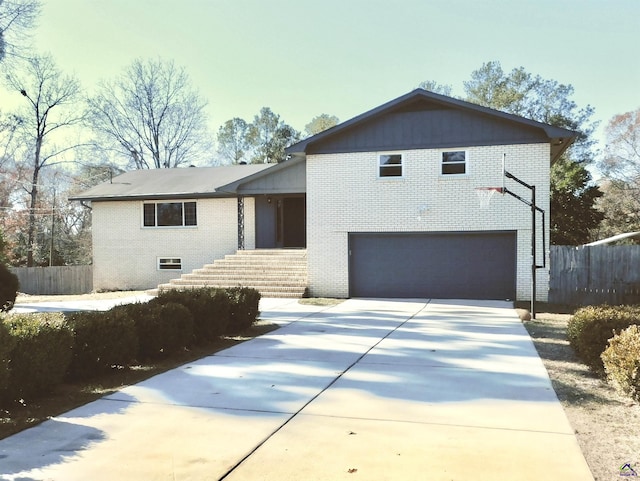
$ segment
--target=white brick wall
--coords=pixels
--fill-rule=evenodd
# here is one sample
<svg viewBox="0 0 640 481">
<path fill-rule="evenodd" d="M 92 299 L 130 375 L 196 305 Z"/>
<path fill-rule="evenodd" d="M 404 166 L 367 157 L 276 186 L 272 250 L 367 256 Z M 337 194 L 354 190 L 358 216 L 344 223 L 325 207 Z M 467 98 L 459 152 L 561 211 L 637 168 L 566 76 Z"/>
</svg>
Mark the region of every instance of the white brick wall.
<svg viewBox="0 0 640 481">
<path fill-rule="evenodd" d="M 531 212 L 528 206 L 508 195 L 495 195 L 488 209 L 480 210 L 475 187 L 502 186 L 502 157 L 505 152 L 507 170 L 537 188 L 537 204 L 548 213 L 546 238 L 548 242 L 549 182 L 549 168 L 550 150 L 548 144 L 528 144 L 446 149 L 467 151 L 467 176 L 440 176 L 440 149 L 399 151 L 404 154 L 404 178 L 378 179 L 378 152 L 307 155 L 307 209 L 308 221 L 307 236 L 310 291 L 315 296 L 348 297 L 348 232 L 402 231 L 406 232 L 433 231 L 483 231 L 517 230 L 517 299 L 530 298 L 531 232 Z M 548 270 L 537 270 L 537 300 L 547 300 Z M 529 201 L 530 191 L 511 180 L 505 180 L 506 187 Z M 428 207 L 424 215 L 418 216 L 421 206 Z M 543 251 L 539 243 L 539 256 Z"/>
<path fill-rule="evenodd" d="M 134 289 L 149 289 L 168 281 L 225 255 L 235 252 L 237 248 L 237 199 L 197 199 L 197 227 L 142 228 L 142 201 L 94 202 L 92 206 L 93 239 L 94 289 L 99 290 Z M 253 198 L 245 198 L 245 248 L 251 249 L 255 248 L 255 215 Z M 182 257 L 183 271 L 157 269 L 157 257 Z"/>
</svg>

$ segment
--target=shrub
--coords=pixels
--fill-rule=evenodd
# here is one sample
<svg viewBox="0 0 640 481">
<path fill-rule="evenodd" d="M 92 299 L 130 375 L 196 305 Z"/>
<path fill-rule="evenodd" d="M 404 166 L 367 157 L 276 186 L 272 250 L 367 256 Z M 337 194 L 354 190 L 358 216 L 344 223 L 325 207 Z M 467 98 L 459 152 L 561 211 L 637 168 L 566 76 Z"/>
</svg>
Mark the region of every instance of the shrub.
<svg viewBox="0 0 640 481">
<path fill-rule="evenodd" d="M 118 315 L 118 311 L 111 310 L 106 312 L 80 312 L 67 316 L 68 321 L 74 333 L 75 340 L 72 360 L 69 369 L 69 377 L 75 379 L 87 378 L 108 371 L 114 366 L 126 366 L 137 357 L 138 341 L 134 321 L 126 316 Z"/>
<path fill-rule="evenodd" d="M 47 391 L 62 381 L 72 358 L 73 334 L 63 315 L 59 313 L 33 313 L 31 314 L 15 314 L 2 319 L 16 343 L 10 355 L 10 363 L 9 384 L 6 395 L 12 400 L 31 397 Z"/>
<path fill-rule="evenodd" d="M 19 281 L 16 275 L 11 272 L 8 267 L 1 263 L 0 264 L 0 312 L 7 312 L 13 308 L 19 287 Z"/>
<path fill-rule="evenodd" d="M 230 308 L 230 323 L 228 328 L 228 332 L 233 333 L 239 332 L 251 326 L 256 320 L 259 314 L 258 308 L 260 297 L 260 293 L 255 289 L 243 287 L 225 289 L 231 303 Z"/>
<path fill-rule="evenodd" d="M 157 321 L 164 331 L 163 345 L 160 351 L 165 354 L 172 353 L 192 345 L 194 337 L 193 317 L 187 308 L 181 304 L 173 303 L 162 305 L 158 311 Z"/>
<path fill-rule="evenodd" d="M 589 306 L 578 310 L 569 321 L 567 328 L 567 335 L 573 349 L 581 360 L 597 373 L 604 374 L 604 370 L 601 355 L 607 347 L 608 340 L 631 325 L 640 323 L 640 306 Z"/>
<path fill-rule="evenodd" d="M 112 309 L 118 316 L 122 316 L 133 321 L 138 339 L 139 344 L 138 349 L 139 359 L 144 360 L 156 359 L 191 345 L 193 338 L 193 317 L 187 308 L 180 304 L 174 303 L 161 304 L 157 301 L 147 303 L 137 303 L 118 306 Z"/>
<path fill-rule="evenodd" d="M 10 356 L 15 346 L 16 342 L 15 338 L 11 334 L 8 328 L 3 321 L 0 321 L 0 393 L 7 389 L 9 381 L 9 374 Z"/>
<path fill-rule="evenodd" d="M 194 328 L 194 335 L 196 342 L 204 342 L 213 340 L 225 332 L 229 322 L 229 316 L 230 302 L 228 297 L 223 290 L 212 288 L 197 288 L 199 289 L 177 290 L 172 290 L 162 291 L 158 296 L 155 301 L 161 304 L 166 304 L 172 302 L 181 304 L 187 308 L 193 316 Z"/>
<path fill-rule="evenodd" d="M 630 396 L 636 401 L 640 401 L 640 328 L 636 325 L 632 325 L 615 336 L 609 341 L 609 345 L 606 350 L 602 353 L 602 359 L 607 378 L 612 385 L 621 393 Z"/>
</svg>

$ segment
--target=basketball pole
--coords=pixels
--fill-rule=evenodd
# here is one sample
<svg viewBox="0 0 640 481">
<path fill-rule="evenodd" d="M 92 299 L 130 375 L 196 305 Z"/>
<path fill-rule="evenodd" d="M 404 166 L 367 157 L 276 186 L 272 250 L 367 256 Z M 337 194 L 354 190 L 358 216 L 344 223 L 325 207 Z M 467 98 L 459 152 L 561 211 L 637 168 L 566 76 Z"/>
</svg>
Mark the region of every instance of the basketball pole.
<svg viewBox="0 0 640 481">
<path fill-rule="evenodd" d="M 531 207 L 531 295 L 530 308 L 531 318 L 534 319 L 536 315 L 536 304 L 537 270 L 538 266 L 536 260 L 536 211 L 541 211 L 543 218 L 543 236 L 545 236 L 544 210 L 536 206 L 536 187 L 525 182 L 509 172 L 505 168 L 505 160 L 506 154 L 503 154 L 503 186 L 505 177 L 513 180 L 531 191 L 531 202 L 516 194 L 505 187 L 502 188 L 502 193 L 506 193 Z M 545 261 L 541 267 L 547 265 Z M 544 244 L 542 249 L 545 249 Z M 543 256 L 546 255 L 543 251 Z"/>
</svg>

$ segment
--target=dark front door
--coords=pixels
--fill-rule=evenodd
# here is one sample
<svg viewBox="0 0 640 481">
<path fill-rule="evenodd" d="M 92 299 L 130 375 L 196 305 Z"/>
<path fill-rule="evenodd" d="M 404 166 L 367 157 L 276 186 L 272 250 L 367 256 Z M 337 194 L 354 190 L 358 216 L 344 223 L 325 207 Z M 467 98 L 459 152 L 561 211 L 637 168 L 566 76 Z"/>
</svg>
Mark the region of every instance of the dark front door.
<svg viewBox="0 0 640 481">
<path fill-rule="evenodd" d="M 273 248 L 294 247 L 302 248 L 306 247 L 306 204 L 304 196 L 260 196 L 255 199 L 256 211 L 256 248 Z"/>
<path fill-rule="evenodd" d="M 282 247 L 296 247 L 301 248 L 306 247 L 306 206 L 304 197 L 287 197 L 283 199 L 282 208 Z"/>
</svg>

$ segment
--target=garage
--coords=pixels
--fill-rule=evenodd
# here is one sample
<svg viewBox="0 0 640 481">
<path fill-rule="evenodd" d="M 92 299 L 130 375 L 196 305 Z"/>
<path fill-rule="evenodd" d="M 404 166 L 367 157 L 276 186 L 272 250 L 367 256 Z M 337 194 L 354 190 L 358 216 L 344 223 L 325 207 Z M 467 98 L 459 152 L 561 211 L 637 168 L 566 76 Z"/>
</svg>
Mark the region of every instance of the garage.
<svg viewBox="0 0 640 481">
<path fill-rule="evenodd" d="M 349 238 L 349 288 L 351 297 L 381 297 L 463 299 L 514 299 L 516 288 L 516 231 L 492 232 L 401 233 L 350 233 Z"/>
</svg>

